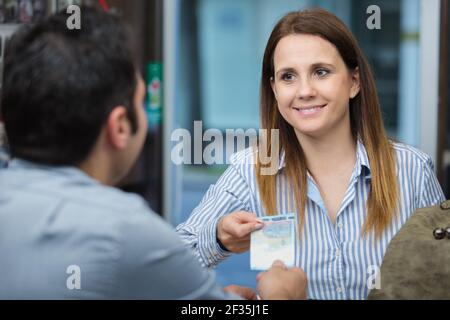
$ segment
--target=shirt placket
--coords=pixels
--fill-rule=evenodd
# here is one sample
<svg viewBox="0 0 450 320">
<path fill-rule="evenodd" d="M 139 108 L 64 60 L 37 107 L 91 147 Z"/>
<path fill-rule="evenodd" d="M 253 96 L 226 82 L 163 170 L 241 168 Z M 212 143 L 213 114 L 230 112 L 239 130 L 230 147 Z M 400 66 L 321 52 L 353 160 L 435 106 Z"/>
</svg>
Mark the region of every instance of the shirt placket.
<svg viewBox="0 0 450 320">
<path fill-rule="evenodd" d="M 329 278 L 332 279 L 333 295 L 336 299 L 347 299 L 348 294 L 345 288 L 345 274 L 344 261 L 345 257 L 344 246 L 344 232 L 345 226 L 343 222 L 343 218 L 348 210 L 349 206 L 355 197 L 355 186 L 360 175 L 358 169 L 358 161 L 352 173 L 349 186 L 346 192 L 340 209 L 337 215 L 335 224 L 329 219 L 325 205 L 313 178 L 309 175 L 308 197 L 317 205 L 321 208 L 321 213 L 327 216 L 328 228 L 332 230 L 332 240 L 333 246 L 330 250 L 331 257 L 330 258 Z"/>
<path fill-rule="evenodd" d="M 346 227 L 348 228 L 344 222 L 345 217 L 348 213 L 350 207 L 355 198 L 356 189 L 358 180 L 360 176 L 360 173 L 357 169 L 357 165 L 353 171 L 349 186 L 346 192 L 340 209 L 336 217 L 336 223 L 334 227 L 336 243 L 335 253 L 336 271 L 337 276 L 335 281 L 336 289 L 339 298 L 348 299 L 348 293 L 345 289 L 345 273 L 344 262 L 346 253 L 344 249 L 344 242 L 345 238 L 344 236 Z"/>
</svg>

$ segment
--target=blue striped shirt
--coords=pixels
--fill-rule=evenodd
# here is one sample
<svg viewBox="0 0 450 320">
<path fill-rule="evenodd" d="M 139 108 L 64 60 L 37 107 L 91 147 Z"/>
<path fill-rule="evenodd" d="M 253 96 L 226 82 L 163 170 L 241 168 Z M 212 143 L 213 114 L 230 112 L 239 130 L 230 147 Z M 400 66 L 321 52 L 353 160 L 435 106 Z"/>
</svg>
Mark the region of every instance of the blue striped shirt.
<svg viewBox="0 0 450 320">
<path fill-rule="evenodd" d="M 412 147 L 399 143 L 394 143 L 399 191 L 399 212 L 377 241 L 372 233 L 365 237 L 361 236 L 362 227 L 367 214 L 366 203 L 369 193 L 371 175 L 367 152 L 359 139 L 357 143 L 356 161 L 348 187 L 337 216 L 335 224 L 330 220 L 321 195 L 312 177 L 308 174 L 308 186 L 304 230 L 296 242 L 295 255 L 296 264 L 306 272 L 308 279 L 308 298 L 313 299 L 365 299 L 370 291 L 368 282 L 381 263 L 389 242 L 416 209 L 434 205 L 444 200 L 444 195 L 435 175 L 431 158 L 424 153 Z M 214 185 L 210 187 L 201 202 L 194 210 L 188 220 L 177 227 L 177 231 L 183 240 L 191 247 L 204 267 L 213 267 L 231 254 L 221 249 L 216 240 L 216 232 L 217 224 L 221 217 L 229 213 L 242 210 L 256 213 L 257 216 L 265 216 L 265 212 L 259 194 L 256 178 L 252 150 L 246 149 L 232 156 L 230 166 Z M 280 214 L 289 212 L 289 203 L 293 203 L 295 198 L 284 171 L 284 158 L 283 153 L 280 157 L 277 178 L 277 207 Z"/>
</svg>

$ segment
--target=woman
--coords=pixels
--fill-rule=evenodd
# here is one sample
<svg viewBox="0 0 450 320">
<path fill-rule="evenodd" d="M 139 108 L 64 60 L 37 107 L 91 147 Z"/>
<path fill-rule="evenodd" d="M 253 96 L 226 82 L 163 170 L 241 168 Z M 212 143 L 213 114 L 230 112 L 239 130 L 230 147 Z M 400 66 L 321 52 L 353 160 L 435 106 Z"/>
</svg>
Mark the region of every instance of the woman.
<svg viewBox="0 0 450 320">
<path fill-rule="evenodd" d="M 434 205 L 445 199 L 435 176 L 430 157 L 417 149 L 388 140 L 383 125 L 374 80 L 369 66 L 353 35 L 339 19 L 327 11 L 319 9 L 289 13 L 278 22 L 270 37 L 264 54 L 261 85 L 261 128 L 279 130 L 279 149 L 276 141 L 267 140 L 269 151 L 279 153 L 278 171 L 273 175 L 262 174 L 265 167 L 251 149 L 235 154 L 231 165 L 215 185 L 211 186 L 204 198 L 188 220 L 177 228 L 182 238 L 193 247 L 203 266 L 213 266 L 230 254 L 248 251 L 250 233 L 262 226 L 257 217 L 297 211 L 299 229 L 296 247 L 296 265 L 304 269 L 308 278 L 308 297 L 314 299 L 365 299 L 369 291 L 368 281 L 382 261 L 388 243 L 413 212 L 418 208 Z"/>
</svg>

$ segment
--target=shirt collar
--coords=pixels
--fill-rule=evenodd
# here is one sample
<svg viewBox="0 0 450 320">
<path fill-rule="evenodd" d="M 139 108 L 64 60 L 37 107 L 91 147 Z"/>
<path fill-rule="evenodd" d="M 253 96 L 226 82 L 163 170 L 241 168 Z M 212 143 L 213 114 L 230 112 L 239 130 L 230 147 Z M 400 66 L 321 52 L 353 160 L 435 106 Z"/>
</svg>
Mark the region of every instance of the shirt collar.
<svg viewBox="0 0 450 320">
<path fill-rule="evenodd" d="M 356 166 L 355 164 L 356 171 L 353 173 L 357 176 L 363 174 L 367 180 L 371 178 L 371 172 L 370 165 L 365 147 L 360 137 L 359 136 L 357 140 L 356 151 Z M 279 160 L 278 171 L 282 170 L 286 166 L 285 159 L 285 151 L 281 149 Z"/>
<path fill-rule="evenodd" d="M 357 140 L 356 165 L 356 176 L 358 176 L 362 174 L 364 175 L 366 179 L 371 179 L 371 170 L 369 161 L 365 147 L 360 137 L 359 136 Z"/>
<path fill-rule="evenodd" d="M 85 173 L 85 172 L 74 166 L 58 166 L 42 164 L 25 160 L 23 159 L 13 158 L 9 163 L 7 169 L 8 170 L 25 169 L 43 171 L 56 175 L 69 177 L 73 180 L 81 183 L 88 184 L 99 184 L 99 182 Z"/>
</svg>

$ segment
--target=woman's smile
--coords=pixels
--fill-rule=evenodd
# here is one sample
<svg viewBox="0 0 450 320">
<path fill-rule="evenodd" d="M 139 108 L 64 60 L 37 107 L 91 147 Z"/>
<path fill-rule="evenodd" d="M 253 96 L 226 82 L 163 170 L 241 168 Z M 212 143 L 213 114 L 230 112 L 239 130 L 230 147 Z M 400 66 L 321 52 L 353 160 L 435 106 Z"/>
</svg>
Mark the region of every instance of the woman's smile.
<svg viewBox="0 0 450 320">
<path fill-rule="evenodd" d="M 321 113 L 323 109 L 328 105 L 326 104 L 322 105 L 315 105 L 303 106 L 293 107 L 293 108 L 300 116 L 305 117 L 309 117 L 317 115 Z"/>
</svg>

